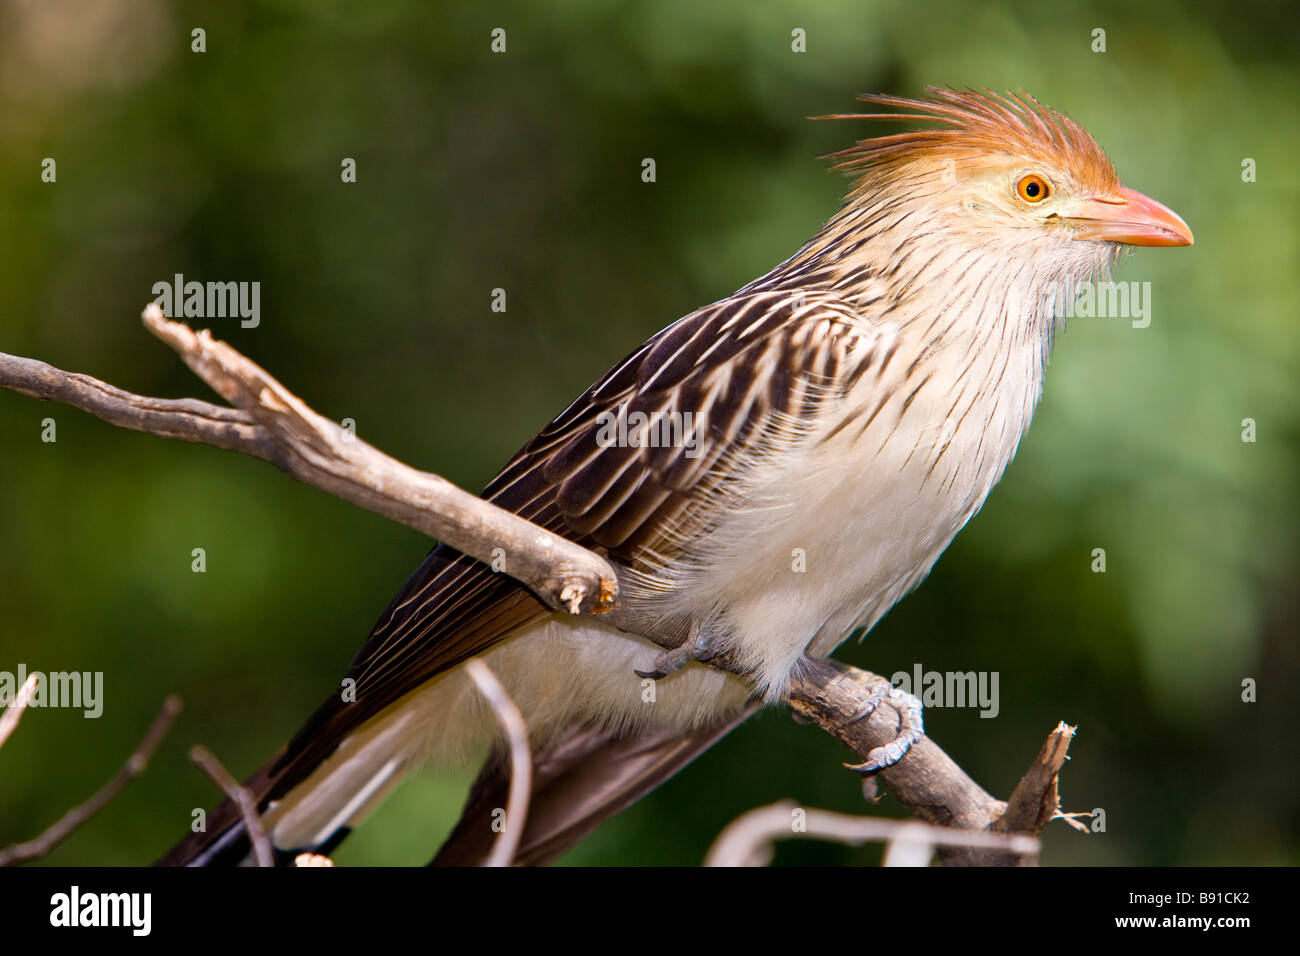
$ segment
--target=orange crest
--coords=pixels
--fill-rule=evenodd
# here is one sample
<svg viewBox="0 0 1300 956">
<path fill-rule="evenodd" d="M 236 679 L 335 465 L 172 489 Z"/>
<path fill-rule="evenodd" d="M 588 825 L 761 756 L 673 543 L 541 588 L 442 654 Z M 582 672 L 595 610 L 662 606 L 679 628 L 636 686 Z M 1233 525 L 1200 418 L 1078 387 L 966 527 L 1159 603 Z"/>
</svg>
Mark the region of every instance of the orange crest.
<svg viewBox="0 0 1300 956">
<path fill-rule="evenodd" d="M 919 130 L 864 139 L 853 146 L 827 154 L 825 158 L 835 159 L 834 168 L 857 173 L 921 157 L 973 160 L 992 153 L 1016 155 L 1064 169 L 1081 185 L 1104 190 L 1118 185 L 1117 173 L 1105 154 L 1083 127 L 1063 114 L 1048 108 L 1023 91 L 998 95 L 988 91 L 962 91 L 927 86 L 927 99 L 912 99 L 880 94 L 859 95 L 861 101 L 915 111 L 903 113 L 836 114 L 814 118 L 925 121 L 947 124 L 945 128 Z"/>
</svg>

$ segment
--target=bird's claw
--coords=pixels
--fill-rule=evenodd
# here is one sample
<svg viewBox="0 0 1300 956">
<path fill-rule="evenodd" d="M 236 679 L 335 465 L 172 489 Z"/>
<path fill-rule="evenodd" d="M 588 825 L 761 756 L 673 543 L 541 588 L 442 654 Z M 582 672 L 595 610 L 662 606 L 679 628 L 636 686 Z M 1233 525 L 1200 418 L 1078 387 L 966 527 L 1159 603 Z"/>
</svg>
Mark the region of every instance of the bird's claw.
<svg viewBox="0 0 1300 956">
<path fill-rule="evenodd" d="M 648 671 L 634 670 L 635 675 L 644 679 L 658 680 L 678 671 L 688 663 L 692 661 L 706 662 L 716 656 L 717 652 L 712 646 L 712 639 L 702 633 L 676 648 L 662 652 L 656 657 L 653 669 Z"/>
<path fill-rule="evenodd" d="M 923 715 L 923 705 L 920 698 L 883 680 L 873 686 L 872 693 L 855 714 L 846 721 L 844 727 L 869 717 L 887 699 L 899 714 L 900 722 L 898 734 L 893 740 L 869 751 L 866 762 L 858 764 L 844 764 L 847 768 L 864 775 L 876 773 L 898 763 L 924 734 Z"/>
</svg>

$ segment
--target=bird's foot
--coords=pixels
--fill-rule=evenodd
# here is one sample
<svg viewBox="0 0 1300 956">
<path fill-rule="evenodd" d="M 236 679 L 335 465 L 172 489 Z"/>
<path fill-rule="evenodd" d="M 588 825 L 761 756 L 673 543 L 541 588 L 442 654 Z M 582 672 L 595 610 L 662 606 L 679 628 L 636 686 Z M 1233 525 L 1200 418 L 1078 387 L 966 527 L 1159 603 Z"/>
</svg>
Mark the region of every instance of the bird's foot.
<svg viewBox="0 0 1300 956">
<path fill-rule="evenodd" d="M 871 696 L 863 704 L 856 713 L 845 722 L 844 726 L 866 719 L 886 700 L 897 710 L 900 720 L 898 734 L 891 742 L 869 750 L 867 761 L 859 764 L 844 764 L 850 769 L 863 775 L 872 774 L 898 763 L 924 734 L 923 715 L 923 705 L 920 698 L 882 679 L 873 685 Z"/>
<path fill-rule="evenodd" d="M 689 639 L 679 647 L 662 652 L 656 657 L 653 669 L 647 671 L 633 670 L 638 677 L 658 680 L 678 671 L 691 661 L 705 662 L 713 658 L 719 652 L 713 648 L 711 637 L 701 631 L 693 639 Z"/>
</svg>

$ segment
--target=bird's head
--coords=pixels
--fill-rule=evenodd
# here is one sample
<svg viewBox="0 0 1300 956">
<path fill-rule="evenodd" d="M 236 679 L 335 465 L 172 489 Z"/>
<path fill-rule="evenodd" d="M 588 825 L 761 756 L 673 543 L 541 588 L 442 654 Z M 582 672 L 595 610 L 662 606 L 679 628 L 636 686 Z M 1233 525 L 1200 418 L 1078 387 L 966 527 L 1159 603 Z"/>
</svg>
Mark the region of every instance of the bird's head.
<svg viewBox="0 0 1300 956">
<path fill-rule="evenodd" d="M 830 155 L 838 167 L 859 177 L 849 202 L 870 203 L 878 198 L 911 200 L 942 217 L 941 231 L 964 233 L 977 242 L 999 238 L 1028 241 L 1039 247 L 1060 247 L 1059 241 L 1157 246 L 1189 246 L 1194 239 L 1185 222 L 1168 207 L 1122 185 L 1105 153 L 1079 124 L 1023 93 L 996 95 L 990 92 L 958 91 L 930 87 L 926 99 L 916 100 L 884 95 L 863 95 L 860 100 L 902 109 L 907 112 L 850 114 L 824 118 L 937 121 L 943 126 L 866 139 Z"/>
</svg>

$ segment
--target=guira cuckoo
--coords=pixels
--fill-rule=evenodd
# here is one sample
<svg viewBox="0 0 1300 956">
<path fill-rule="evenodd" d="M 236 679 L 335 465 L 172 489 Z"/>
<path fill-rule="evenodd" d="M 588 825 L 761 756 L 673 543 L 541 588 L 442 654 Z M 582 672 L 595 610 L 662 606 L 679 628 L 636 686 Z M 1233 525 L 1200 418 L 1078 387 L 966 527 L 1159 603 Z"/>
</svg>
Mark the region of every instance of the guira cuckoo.
<svg viewBox="0 0 1300 956">
<path fill-rule="evenodd" d="M 479 655 L 496 671 L 527 719 L 539 773 L 517 862 L 544 863 L 676 772 L 752 712 L 754 700 L 777 701 L 803 655 L 827 656 L 855 629 L 869 628 L 922 579 L 1002 476 L 1030 422 L 1065 305 L 1083 283 L 1107 277 L 1123 246 L 1190 246 L 1190 229 L 1171 209 L 1119 183 L 1114 167 L 1082 126 L 1028 97 L 930 88 L 922 100 L 872 94 L 861 99 L 908 112 L 837 118 L 922 120 L 928 127 L 866 139 L 831 156 L 855 179 L 841 209 L 793 256 L 747 286 L 674 322 L 629 355 L 540 431 L 485 488 L 484 498 L 608 556 L 620 568 L 622 606 L 682 633 L 677 654 L 593 618 L 557 614 L 512 578 L 442 545 L 432 551 L 386 610 L 349 669 L 355 699 L 331 696 L 282 751 L 248 781 L 277 851 L 329 851 L 414 767 L 432 758 L 459 759 L 492 745 L 496 723 L 461 667 Z M 434 862 L 478 863 L 492 843 L 491 808 L 501 805 L 502 762 L 489 758 L 458 825 Z M 207 831 L 188 836 L 161 862 L 197 865 L 245 860 L 249 844 L 236 810 L 227 803 L 209 815 Z M 698 659 L 724 649 L 744 666 L 747 680 L 709 667 Z M 651 706 L 642 691 L 646 673 L 657 680 Z"/>
</svg>

